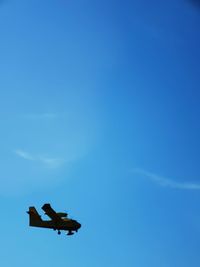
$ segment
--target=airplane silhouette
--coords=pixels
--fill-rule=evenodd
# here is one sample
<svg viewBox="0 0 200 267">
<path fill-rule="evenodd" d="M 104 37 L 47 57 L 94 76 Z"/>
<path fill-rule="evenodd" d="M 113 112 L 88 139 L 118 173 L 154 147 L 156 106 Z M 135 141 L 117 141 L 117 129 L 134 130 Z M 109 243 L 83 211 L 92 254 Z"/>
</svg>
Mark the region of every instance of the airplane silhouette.
<svg viewBox="0 0 200 267">
<path fill-rule="evenodd" d="M 29 211 L 26 212 L 29 214 L 29 226 L 36 227 L 47 228 L 55 230 L 57 230 L 59 235 L 61 234 L 61 230 L 63 230 L 68 231 L 67 235 L 73 235 L 74 233 L 73 231 L 77 232 L 78 230 L 81 226 L 82 225 L 75 220 L 68 218 L 67 219 L 68 214 L 63 212 L 58 212 L 58 213 L 53 210 L 50 204 L 45 204 L 41 207 L 45 212 L 45 214 L 49 216 L 52 220 L 43 220 L 39 214 L 38 213 L 34 206 L 29 207 Z"/>
</svg>

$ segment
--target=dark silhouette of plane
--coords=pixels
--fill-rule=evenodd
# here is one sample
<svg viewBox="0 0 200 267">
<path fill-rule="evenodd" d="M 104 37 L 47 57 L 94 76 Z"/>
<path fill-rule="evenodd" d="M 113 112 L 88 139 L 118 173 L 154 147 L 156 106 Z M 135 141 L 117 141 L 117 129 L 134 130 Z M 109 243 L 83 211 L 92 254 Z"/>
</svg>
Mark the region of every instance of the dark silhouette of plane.
<svg viewBox="0 0 200 267">
<path fill-rule="evenodd" d="M 67 235 L 73 235 L 74 233 L 73 231 L 77 232 L 78 230 L 81 226 L 82 225 L 75 220 L 68 218 L 67 219 L 68 214 L 63 212 L 58 212 L 58 213 L 53 210 L 50 204 L 45 204 L 41 207 L 45 212 L 45 214 L 49 216 L 52 220 L 43 220 L 35 208 L 36 207 L 29 207 L 29 211 L 26 212 L 29 214 L 29 225 L 34 227 L 49 228 L 55 230 L 57 230 L 59 235 L 61 234 L 61 230 L 63 230 L 68 231 Z"/>
</svg>

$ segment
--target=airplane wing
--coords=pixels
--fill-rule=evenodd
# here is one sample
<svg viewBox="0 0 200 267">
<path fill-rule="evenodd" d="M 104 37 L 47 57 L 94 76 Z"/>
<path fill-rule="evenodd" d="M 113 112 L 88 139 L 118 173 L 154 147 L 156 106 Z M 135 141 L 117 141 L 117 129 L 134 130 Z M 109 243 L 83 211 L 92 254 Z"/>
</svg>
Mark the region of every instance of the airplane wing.
<svg viewBox="0 0 200 267">
<path fill-rule="evenodd" d="M 61 217 L 54 211 L 50 205 L 51 204 L 44 204 L 42 207 L 42 208 L 45 212 L 45 214 L 46 214 L 55 222 L 61 222 L 63 221 Z"/>
</svg>

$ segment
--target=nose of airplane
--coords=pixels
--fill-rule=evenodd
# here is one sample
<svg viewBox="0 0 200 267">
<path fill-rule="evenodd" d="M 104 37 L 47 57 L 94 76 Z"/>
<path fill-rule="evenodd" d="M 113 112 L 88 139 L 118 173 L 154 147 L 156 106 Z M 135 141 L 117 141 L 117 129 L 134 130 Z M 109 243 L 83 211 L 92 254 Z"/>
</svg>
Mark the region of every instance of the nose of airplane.
<svg viewBox="0 0 200 267">
<path fill-rule="evenodd" d="M 81 226 L 81 224 L 77 222 L 77 228 L 79 229 Z"/>
</svg>

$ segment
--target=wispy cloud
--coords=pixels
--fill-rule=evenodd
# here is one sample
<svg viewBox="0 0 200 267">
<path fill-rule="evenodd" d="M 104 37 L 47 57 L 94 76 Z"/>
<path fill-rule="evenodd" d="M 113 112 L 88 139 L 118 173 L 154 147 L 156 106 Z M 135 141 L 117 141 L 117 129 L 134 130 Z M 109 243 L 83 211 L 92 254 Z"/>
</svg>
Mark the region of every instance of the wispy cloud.
<svg viewBox="0 0 200 267">
<path fill-rule="evenodd" d="M 149 179 L 154 182 L 163 187 L 168 187 L 177 189 L 194 190 L 200 190 L 200 183 L 181 182 L 177 182 L 173 180 L 156 174 L 140 169 L 139 169 L 135 168 L 137 169 L 132 169 L 133 172 L 143 176 Z"/>
<path fill-rule="evenodd" d="M 38 159 L 39 161 L 49 167 L 54 168 L 60 167 L 62 165 L 67 161 L 61 158 L 52 158 L 43 156 L 39 156 Z"/>
<path fill-rule="evenodd" d="M 34 160 L 34 157 L 30 154 L 22 150 L 18 149 L 14 151 L 18 156 L 24 159 L 29 160 Z"/>
<path fill-rule="evenodd" d="M 26 160 L 33 161 L 44 164 L 46 166 L 50 168 L 57 168 L 64 164 L 67 161 L 61 158 L 52 158 L 47 156 L 39 155 L 33 155 L 23 150 L 19 149 L 18 149 L 14 151 L 16 155 Z"/>
</svg>

